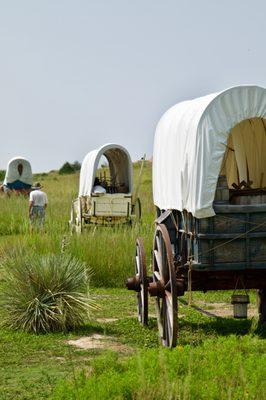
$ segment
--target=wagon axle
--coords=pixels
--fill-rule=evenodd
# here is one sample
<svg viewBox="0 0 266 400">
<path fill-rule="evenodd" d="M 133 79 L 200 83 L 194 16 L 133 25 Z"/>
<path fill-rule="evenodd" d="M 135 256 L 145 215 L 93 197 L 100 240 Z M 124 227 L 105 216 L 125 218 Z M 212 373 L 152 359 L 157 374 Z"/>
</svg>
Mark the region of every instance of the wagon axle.
<svg viewBox="0 0 266 400">
<path fill-rule="evenodd" d="M 158 297 L 163 298 L 165 295 L 165 290 L 171 290 L 168 283 L 168 286 L 166 286 L 160 281 L 153 282 L 152 280 L 152 276 L 147 276 L 146 279 L 148 293 L 149 293 L 150 297 Z M 131 291 L 140 292 L 141 290 L 141 284 L 140 280 L 138 276 L 134 276 L 132 277 L 127 279 L 126 282 L 126 286 L 128 290 L 133 290 Z M 185 292 L 185 283 L 184 279 L 176 279 L 176 284 L 177 296 L 183 296 Z"/>
<path fill-rule="evenodd" d="M 165 293 L 165 288 L 163 284 L 159 281 L 155 282 L 149 282 L 150 278 L 152 281 L 152 277 L 147 278 L 147 289 L 151 297 L 155 297 L 157 296 L 163 298 Z M 132 277 L 127 279 L 126 284 L 127 289 L 130 290 L 137 292 L 141 292 L 141 282 L 139 276 L 134 276 Z"/>
<path fill-rule="evenodd" d="M 132 290 L 138 292 L 142 291 L 141 290 L 141 286 L 143 283 L 138 275 L 136 275 L 132 277 L 127 279 L 126 282 L 126 286 L 128 290 Z M 145 283 L 147 286 L 149 291 L 149 285 L 151 281 L 152 283 L 152 277 L 145 277 Z"/>
</svg>

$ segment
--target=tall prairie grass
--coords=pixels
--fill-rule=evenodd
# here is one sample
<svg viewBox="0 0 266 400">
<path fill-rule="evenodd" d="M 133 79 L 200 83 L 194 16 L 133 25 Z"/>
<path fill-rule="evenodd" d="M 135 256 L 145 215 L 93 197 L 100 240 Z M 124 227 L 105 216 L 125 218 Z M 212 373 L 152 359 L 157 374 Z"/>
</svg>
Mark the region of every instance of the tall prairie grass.
<svg viewBox="0 0 266 400">
<path fill-rule="evenodd" d="M 142 204 L 143 216 L 141 224 L 121 227 L 98 227 L 90 226 L 80 235 L 70 235 L 68 224 L 71 202 L 78 194 L 78 174 L 63 175 L 53 172 L 34 177 L 43 183 L 43 190 L 47 193 L 49 202 L 46 218 L 45 233 L 39 232 L 29 233 L 28 210 L 28 198 L 23 196 L 0 196 L 0 257 L 14 248 L 22 248 L 25 255 L 33 252 L 39 254 L 60 253 L 62 240 L 65 240 L 65 251 L 89 265 L 94 272 L 92 279 L 92 285 L 110 287 L 123 286 L 125 278 L 132 273 L 135 247 L 136 236 L 144 236 L 149 255 L 154 229 L 153 222 L 155 213 L 152 200 L 151 187 L 151 163 L 146 161 L 143 173 L 142 183 L 139 194 Z M 134 167 L 135 184 L 138 177 L 140 164 L 136 163 Z"/>
</svg>

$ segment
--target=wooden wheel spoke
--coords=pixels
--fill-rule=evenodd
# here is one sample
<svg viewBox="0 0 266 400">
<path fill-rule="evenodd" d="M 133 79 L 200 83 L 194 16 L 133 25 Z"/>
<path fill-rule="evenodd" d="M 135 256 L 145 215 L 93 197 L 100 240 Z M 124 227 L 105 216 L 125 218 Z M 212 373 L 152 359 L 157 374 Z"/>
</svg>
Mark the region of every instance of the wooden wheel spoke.
<svg viewBox="0 0 266 400">
<path fill-rule="evenodd" d="M 144 304 L 145 298 L 145 291 L 144 286 L 145 285 L 141 284 L 141 289 L 140 294 L 141 296 L 142 304 Z"/>
<path fill-rule="evenodd" d="M 167 318 L 167 330 L 168 346 L 171 343 L 173 335 L 173 325 L 171 323 L 171 319 L 169 315 Z"/>
<path fill-rule="evenodd" d="M 165 298 L 168 306 L 169 305 L 171 308 L 173 304 L 172 294 L 170 292 L 166 291 L 165 292 L 166 295 Z"/>
<path fill-rule="evenodd" d="M 165 285 L 165 290 L 169 292 L 170 292 L 171 286 L 171 280 L 168 280 L 166 284 Z"/>
<path fill-rule="evenodd" d="M 135 269 L 136 275 L 139 275 L 140 267 L 139 259 L 136 255 L 135 260 L 136 271 Z"/>
<path fill-rule="evenodd" d="M 156 245 L 157 246 L 155 246 L 158 251 L 161 252 L 161 245 L 160 241 L 159 236 L 156 235 L 155 239 Z"/>
<path fill-rule="evenodd" d="M 162 306 L 160 311 L 161 329 L 161 336 L 164 340 L 166 339 L 167 325 L 167 313 L 165 300 L 162 300 Z"/>
<path fill-rule="evenodd" d="M 171 322 L 172 320 L 173 314 L 172 312 L 173 310 L 173 306 L 171 297 L 169 296 L 170 297 L 166 297 L 167 311 L 168 315 L 170 319 Z"/>
<path fill-rule="evenodd" d="M 160 316 L 162 322 L 163 320 L 165 308 L 165 304 L 163 300 L 162 301 L 162 302 L 160 310 Z"/>
<path fill-rule="evenodd" d="M 139 322 L 144 325 L 147 325 L 148 321 L 148 290 L 147 285 L 146 262 L 146 257 L 143 244 L 142 239 L 138 238 L 136 244 L 135 268 L 136 277 L 138 277 L 140 285 L 140 290 L 137 294 L 137 298 L 138 316 Z"/>
<path fill-rule="evenodd" d="M 168 328 L 167 324 L 168 326 L 167 319 L 167 308 L 168 307 L 164 306 L 164 312 L 162 317 L 163 319 L 163 338 L 166 339 L 167 339 L 167 334 Z M 165 301 L 164 304 L 165 306 Z"/>
<path fill-rule="evenodd" d="M 154 250 L 154 254 L 157 266 L 160 272 L 161 275 L 162 273 L 162 260 L 161 255 L 158 250 Z"/>
<path fill-rule="evenodd" d="M 161 300 L 160 298 L 157 298 L 155 302 L 157 314 L 158 326 L 159 334 L 161 338 L 163 337 L 163 333 L 162 316 L 162 304 L 160 304 Z"/>
<path fill-rule="evenodd" d="M 157 280 L 162 282 L 162 277 L 160 273 L 158 272 L 160 271 L 154 271 L 154 276 L 155 276 Z"/>
</svg>

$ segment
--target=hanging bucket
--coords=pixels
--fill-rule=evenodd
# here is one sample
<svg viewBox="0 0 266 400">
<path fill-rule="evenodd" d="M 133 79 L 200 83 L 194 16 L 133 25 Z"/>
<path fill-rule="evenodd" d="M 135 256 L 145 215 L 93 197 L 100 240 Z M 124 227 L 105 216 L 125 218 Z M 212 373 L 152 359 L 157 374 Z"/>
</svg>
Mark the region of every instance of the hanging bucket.
<svg viewBox="0 0 266 400">
<path fill-rule="evenodd" d="M 247 318 L 247 307 L 250 302 L 249 295 L 245 294 L 246 295 L 235 295 L 233 294 L 231 298 L 231 304 L 233 304 L 234 318 Z"/>
</svg>

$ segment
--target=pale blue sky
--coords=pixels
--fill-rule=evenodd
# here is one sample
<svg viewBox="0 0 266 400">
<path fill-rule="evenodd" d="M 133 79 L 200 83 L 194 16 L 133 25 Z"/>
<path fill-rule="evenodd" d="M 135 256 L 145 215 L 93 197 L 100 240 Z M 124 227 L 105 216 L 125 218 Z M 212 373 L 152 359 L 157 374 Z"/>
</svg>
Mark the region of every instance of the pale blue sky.
<svg viewBox="0 0 266 400">
<path fill-rule="evenodd" d="M 265 22 L 266 0 L 57 0 L 0 0 L 0 133 L 1 137 L 0 156 L 0 169 L 5 168 L 8 160 L 15 155 L 23 155 L 29 159 L 35 172 L 59 168 L 64 161 L 82 160 L 87 152 L 107 142 L 117 142 L 127 147 L 133 159 L 137 159 L 145 152 L 151 157 L 155 126 L 165 110 L 177 102 L 217 91 L 240 83 L 253 83 L 266 86 L 266 26 Z"/>
</svg>

